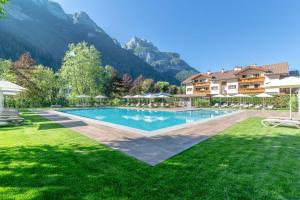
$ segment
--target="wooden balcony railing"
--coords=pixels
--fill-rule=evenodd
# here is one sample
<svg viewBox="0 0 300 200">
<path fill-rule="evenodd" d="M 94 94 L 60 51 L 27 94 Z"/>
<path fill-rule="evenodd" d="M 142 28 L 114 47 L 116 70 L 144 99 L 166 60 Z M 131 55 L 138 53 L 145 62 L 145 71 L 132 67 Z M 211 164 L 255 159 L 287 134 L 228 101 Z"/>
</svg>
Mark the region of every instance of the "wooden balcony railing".
<svg viewBox="0 0 300 200">
<path fill-rule="evenodd" d="M 196 82 L 198 83 L 193 83 L 194 86 L 205 86 L 209 87 L 210 86 L 210 82 Z"/>
<path fill-rule="evenodd" d="M 240 88 L 238 91 L 238 93 L 243 94 L 252 94 L 263 93 L 265 92 L 265 88 Z"/>
<path fill-rule="evenodd" d="M 201 90 L 203 91 L 198 90 L 193 92 L 195 93 L 193 94 L 198 95 L 210 95 L 211 93 L 211 91 L 209 90 Z"/>
<path fill-rule="evenodd" d="M 254 77 L 250 78 L 243 78 L 239 79 L 239 83 L 257 83 L 264 82 L 265 81 L 265 77 Z"/>
</svg>

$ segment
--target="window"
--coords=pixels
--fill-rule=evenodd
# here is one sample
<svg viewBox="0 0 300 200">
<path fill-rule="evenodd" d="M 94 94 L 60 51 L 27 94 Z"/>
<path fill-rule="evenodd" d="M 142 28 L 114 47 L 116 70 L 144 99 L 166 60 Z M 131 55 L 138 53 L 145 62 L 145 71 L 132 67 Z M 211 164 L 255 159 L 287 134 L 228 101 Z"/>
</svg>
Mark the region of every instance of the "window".
<svg viewBox="0 0 300 200">
<path fill-rule="evenodd" d="M 212 88 L 211 86 L 211 90 L 218 90 L 218 86 L 213 86 Z"/>
<path fill-rule="evenodd" d="M 247 78 L 247 75 L 242 75 L 242 78 Z"/>
<path fill-rule="evenodd" d="M 260 74 L 253 74 L 253 77 L 257 78 L 260 77 Z"/>
<path fill-rule="evenodd" d="M 190 92 L 194 89 L 191 88 L 187 88 L 187 91 Z"/>
<path fill-rule="evenodd" d="M 254 88 L 259 88 L 260 86 L 260 84 L 254 84 Z"/>
<path fill-rule="evenodd" d="M 230 85 L 229 84 L 228 89 L 236 89 L 236 85 Z"/>
<path fill-rule="evenodd" d="M 228 84 L 226 83 L 228 82 L 222 82 L 221 85 L 223 85 L 223 86 Z"/>
</svg>

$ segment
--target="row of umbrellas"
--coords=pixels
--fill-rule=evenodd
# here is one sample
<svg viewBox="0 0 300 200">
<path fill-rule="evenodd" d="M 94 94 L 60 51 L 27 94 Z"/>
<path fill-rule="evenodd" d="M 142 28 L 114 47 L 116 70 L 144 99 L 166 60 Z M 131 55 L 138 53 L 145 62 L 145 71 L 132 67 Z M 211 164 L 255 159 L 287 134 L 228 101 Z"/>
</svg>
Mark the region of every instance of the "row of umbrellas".
<svg viewBox="0 0 300 200">
<path fill-rule="evenodd" d="M 86 95 L 79 95 L 75 97 L 79 99 L 91 98 L 93 97 Z M 98 96 L 92 98 L 99 99 L 104 99 L 108 97 L 102 95 L 98 95 Z"/>
<path fill-rule="evenodd" d="M 135 98 L 137 99 L 142 98 L 166 98 L 171 96 L 170 94 L 166 93 L 159 93 L 151 94 L 153 93 L 150 93 L 142 95 L 138 95 L 130 96 L 132 95 L 127 95 L 122 98 L 126 99 Z M 89 98 L 102 99 L 106 99 L 107 97 L 103 95 L 99 95 L 95 97 L 93 97 L 86 95 L 79 95 L 75 97 L 81 99 Z"/>
<path fill-rule="evenodd" d="M 147 93 L 149 94 L 141 95 L 135 95 L 133 96 L 127 95 L 122 98 L 127 99 L 132 99 L 136 98 L 134 99 L 149 98 L 147 99 L 156 98 L 166 98 L 171 96 L 170 94 L 166 93 L 158 93 L 152 94 L 154 93 Z"/>
</svg>

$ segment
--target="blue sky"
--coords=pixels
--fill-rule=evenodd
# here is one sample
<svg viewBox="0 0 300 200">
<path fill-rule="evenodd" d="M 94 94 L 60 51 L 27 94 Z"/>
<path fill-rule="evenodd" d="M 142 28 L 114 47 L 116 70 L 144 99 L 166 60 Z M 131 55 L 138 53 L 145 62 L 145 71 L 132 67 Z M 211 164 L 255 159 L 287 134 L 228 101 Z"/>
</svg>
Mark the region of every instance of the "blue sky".
<svg viewBox="0 0 300 200">
<path fill-rule="evenodd" d="M 295 0 L 185 0 L 54 0 L 61 4 L 67 13 L 72 13 L 76 11 L 84 11 L 88 13 L 94 21 L 112 37 L 117 39 L 123 44 L 129 40 L 132 36 L 136 36 L 150 40 L 163 51 L 174 51 L 180 53 L 183 59 L 192 66 L 203 72 L 210 70 L 230 69 L 234 66 L 239 65 L 243 66 L 251 64 L 270 64 L 280 62 L 288 61 L 291 69 L 300 69 L 300 1 Z"/>
</svg>

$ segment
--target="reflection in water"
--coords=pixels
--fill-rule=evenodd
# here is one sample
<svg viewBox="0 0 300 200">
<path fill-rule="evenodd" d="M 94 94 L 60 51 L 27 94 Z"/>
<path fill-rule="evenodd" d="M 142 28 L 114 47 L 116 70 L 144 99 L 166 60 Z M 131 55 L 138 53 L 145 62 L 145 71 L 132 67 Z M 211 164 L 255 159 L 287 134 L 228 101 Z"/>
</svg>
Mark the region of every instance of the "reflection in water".
<svg viewBox="0 0 300 200">
<path fill-rule="evenodd" d="M 130 120 L 138 121 L 142 121 L 150 123 L 158 121 L 165 121 L 169 119 L 166 117 L 156 116 L 152 116 L 148 115 L 144 116 L 135 115 L 133 116 L 123 115 L 122 118 Z"/>
</svg>

